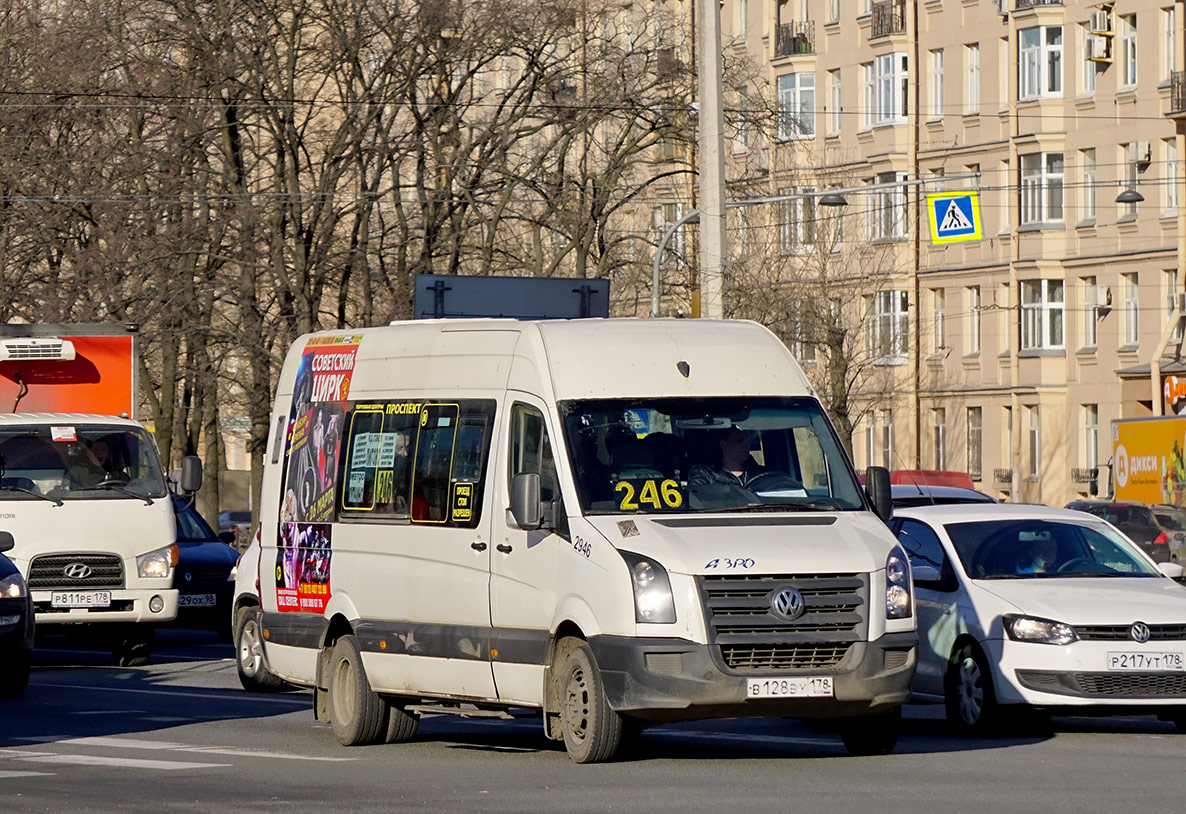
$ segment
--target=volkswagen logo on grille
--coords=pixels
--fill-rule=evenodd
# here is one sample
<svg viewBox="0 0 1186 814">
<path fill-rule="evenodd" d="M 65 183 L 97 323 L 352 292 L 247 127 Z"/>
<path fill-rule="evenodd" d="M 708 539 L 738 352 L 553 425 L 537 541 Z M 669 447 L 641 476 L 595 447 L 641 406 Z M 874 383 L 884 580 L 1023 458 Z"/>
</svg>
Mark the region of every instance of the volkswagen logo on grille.
<svg viewBox="0 0 1186 814">
<path fill-rule="evenodd" d="M 793 588 L 785 588 L 775 592 L 771 600 L 771 608 L 775 615 L 787 620 L 794 620 L 800 617 L 805 609 L 804 599 L 800 593 Z"/>
<path fill-rule="evenodd" d="M 63 574 L 67 577 L 73 579 L 84 579 L 92 575 L 92 570 L 90 566 L 80 562 L 75 562 L 69 564 L 63 568 Z"/>
<path fill-rule="evenodd" d="M 1145 643 L 1150 639 L 1151 633 L 1149 626 L 1142 622 L 1137 622 L 1132 625 L 1129 632 L 1130 637 L 1137 643 Z"/>
</svg>

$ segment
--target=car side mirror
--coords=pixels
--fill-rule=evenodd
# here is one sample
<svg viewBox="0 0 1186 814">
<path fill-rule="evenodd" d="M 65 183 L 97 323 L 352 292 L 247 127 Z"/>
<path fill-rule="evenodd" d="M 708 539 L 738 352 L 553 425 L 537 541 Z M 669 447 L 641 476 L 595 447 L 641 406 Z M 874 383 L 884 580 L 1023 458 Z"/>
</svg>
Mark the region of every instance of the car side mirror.
<svg viewBox="0 0 1186 814">
<path fill-rule="evenodd" d="M 866 491 L 874 511 L 880 519 L 887 523 L 893 516 L 889 471 L 886 467 L 871 466 L 866 469 Z"/>
<path fill-rule="evenodd" d="M 234 532 L 228 531 L 218 532 L 218 539 L 228 545 L 234 545 L 236 540 L 236 536 Z"/>
<path fill-rule="evenodd" d="M 11 532 L 5 531 L 0 531 L 0 553 L 8 551 L 15 547 L 15 540 Z"/>
<path fill-rule="evenodd" d="M 1186 572 L 1186 568 L 1180 563 L 1168 562 L 1163 562 L 1158 564 L 1158 568 L 1161 573 L 1166 576 L 1176 580 L 1181 579 Z"/>
<path fill-rule="evenodd" d="M 958 588 L 958 584 L 949 566 L 941 568 L 930 564 L 912 564 L 912 574 L 915 587 L 945 593 L 953 592 Z"/>
<path fill-rule="evenodd" d="M 525 472 L 514 475 L 511 482 L 510 509 L 516 526 L 522 529 L 529 530 L 539 529 L 542 525 L 543 517 L 541 502 L 541 479 L 539 473 Z"/>
<path fill-rule="evenodd" d="M 203 476 L 201 459 L 194 455 L 184 456 L 182 463 L 180 482 L 180 487 L 184 493 L 195 493 L 201 488 Z"/>
</svg>

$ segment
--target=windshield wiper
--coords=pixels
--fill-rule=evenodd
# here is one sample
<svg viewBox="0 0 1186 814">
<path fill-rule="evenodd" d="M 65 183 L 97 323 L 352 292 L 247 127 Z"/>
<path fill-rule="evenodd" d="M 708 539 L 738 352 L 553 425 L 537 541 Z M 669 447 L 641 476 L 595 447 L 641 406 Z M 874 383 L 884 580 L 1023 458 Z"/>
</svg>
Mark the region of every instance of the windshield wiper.
<svg viewBox="0 0 1186 814">
<path fill-rule="evenodd" d="M 63 502 L 59 499 L 48 496 L 27 488 L 13 485 L 0 485 L 0 490 L 7 491 L 13 491 L 31 495 L 38 498 L 52 502 L 57 506 L 62 506 Z"/>
<path fill-rule="evenodd" d="M 138 499 L 144 500 L 147 505 L 151 506 L 155 502 L 150 498 L 132 491 L 122 486 L 115 484 L 106 484 L 104 485 L 97 485 L 89 488 L 97 490 L 107 490 L 116 491 Z"/>
</svg>

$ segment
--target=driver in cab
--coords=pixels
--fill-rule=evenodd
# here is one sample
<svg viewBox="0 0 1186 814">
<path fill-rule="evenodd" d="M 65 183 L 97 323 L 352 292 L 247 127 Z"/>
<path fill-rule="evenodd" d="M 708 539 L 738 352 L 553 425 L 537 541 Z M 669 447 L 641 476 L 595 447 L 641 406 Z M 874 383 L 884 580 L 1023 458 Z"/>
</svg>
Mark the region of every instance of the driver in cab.
<svg viewBox="0 0 1186 814">
<path fill-rule="evenodd" d="M 688 482 L 689 486 L 704 485 L 731 485 L 745 487 L 756 478 L 771 471 L 756 461 L 749 453 L 754 434 L 734 425 L 717 440 L 720 451 L 720 464 L 716 466 L 700 464 L 692 467 L 689 473 Z"/>
<path fill-rule="evenodd" d="M 93 487 L 102 483 L 123 482 L 127 480 L 127 476 L 115 462 L 112 456 L 109 442 L 104 438 L 92 440 L 85 448 L 85 453 L 72 469 L 72 475 L 75 481 L 85 488 Z"/>
</svg>

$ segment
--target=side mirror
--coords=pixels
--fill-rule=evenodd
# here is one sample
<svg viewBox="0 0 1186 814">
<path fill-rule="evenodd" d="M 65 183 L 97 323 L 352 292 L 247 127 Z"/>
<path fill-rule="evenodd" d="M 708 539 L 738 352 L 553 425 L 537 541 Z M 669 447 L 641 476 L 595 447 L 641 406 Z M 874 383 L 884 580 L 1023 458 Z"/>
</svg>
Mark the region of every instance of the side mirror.
<svg viewBox="0 0 1186 814">
<path fill-rule="evenodd" d="M 7 531 L 0 531 L 0 552 L 5 552 L 15 548 L 15 540 L 12 534 Z"/>
<path fill-rule="evenodd" d="M 893 517 L 893 508 L 891 496 L 889 471 L 886 467 L 871 466 L 866 469 L 866 492 L 876 515 L 886 523 Z"/>
<path fill-rule="evenodd" d="M 224 531 L 217 534 L 218 539 L 228 545 L 234 545 L 236 541 L 236 536 L 234 532 Z"/>
<path fill-rule="evenodd" d="M 511 484 L 511 505 L 510 509 L 516 525 L 521 529 L 530 530 L 538 529 L 542 526 L 543 514 L 541 504 L 541 481 L 539 473 L 524 472 L 513 476 Z"/>
<path fill-rule="evenodd" d="M 1173 562 L 1164 562 L 1158 564 L 1158 570 L 1164 575 L 1172 579 L 1179 580 L 1186 574 L 1186 569 L 1182 564 Z"/>
<path fill-rule="evenodd" d="M 180 482 L 180 487 L 184 493 L 195 493 L 201 488 L 203 476 L 202 469 L 202 462 L 198 456 L 190 455 L 184 457 L 182 462 Z"/>
<path fill-rule="evenodd" d="M 915 587 L 943 593 L 949 593 L 958 590 L 958 583 L 949 565 L 945 563 L 943 568 L 924 563 L 924 564 L 912 564 L 912 574 Z"/>
</svg>

